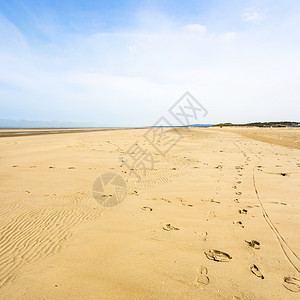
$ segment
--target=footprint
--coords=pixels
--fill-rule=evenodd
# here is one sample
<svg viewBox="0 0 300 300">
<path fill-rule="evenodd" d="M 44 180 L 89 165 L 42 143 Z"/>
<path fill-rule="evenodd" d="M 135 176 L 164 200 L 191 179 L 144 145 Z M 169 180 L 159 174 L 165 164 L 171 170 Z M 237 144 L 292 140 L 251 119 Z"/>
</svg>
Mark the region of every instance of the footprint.
<svg viewBox="0 0 300 300">
<path fill-rule="evenodd" d="M 239 199 L 234 199 L 234 202 L 239 203 Z"/>
<path fill-rule="evenodd" d="M 175 230 L 179 230 L 180 229 L 173 226 L 170 224 L 165 224 L 167 225 L 163 226 L 163 229 L 167 231 Z"/>
<path fill-rule="evenodd" d="M 52 169 L 56 167 L 51 166 L 48 168 Z"/>
<path fill-rule="evenodd" d="M 198 274 L 205 275 L 209 274 L 208 273 L 208 271 L 206 267 L 200 266 L 198 269 Z"/>
<path fill-rule="evenodd" d="M 166 202 L 171 203 L 173 203 L 171 201 L 165 198 L 161 197 L 160 199 Z"/>
<path fill-rule="evenodd" d="M 256 240 L 248 241 L 245 240 L 246 244 L 247 242 L 249 246 L 254 248 L 255 249 L 260 249 L 260 243 L 257 241 Z"/>
<path fill-rule="evenodd" d="M 204 285 L 207 285 L 209 282 L 210 281 L 208 276 L 206 276 L 208 273 L 208 271 L 206 267 L 201 266 L 198 270 L 198 274 L 199 274 L 196 279 L 197 283 Z"/>
<path fill-rule="evenodd" d="M 269 203 L 274 204 L 276 204 L 287 205 L 287 204 L 283 202 L 272 201 Z"/>
<path fill-rule="evenodd" d="M 241 166 L 236 166 L 235 168 L 238 170 L 242 170 L 245 169 Z"/>
<path fill-rule="evenodd" d="M 112 197 L 114 195 L 110 194 L 104 194 L 100 196 L 103 198 Z"/>
<path fill-rule="evenodd" d="M 244 228 L 244 226 L 241 221 L 234 221 L 233 224 L 234 224 L 243 228 Z"/>
<path fill-rule="evenodd" d="M 240 214 L 247 214 L 248 211 L 245 209 L 240 209 L 238 210 Z"/>
<path fill-rule="evenodd" d="M 152 211 L 153 209 L 152 208 L 148 206 L 144 206 L 143 208 L 142 206 L 142 210 L 147 211 Z"/>
<path fill-rule="evenodd" d="M 255 264 L 254 264 L 250 266 L 250 270 L 253 274 L 262 279 L 264 279 L 264 277 L 258 268 Z"/>
<path fill-rule="evenodd" d="M 287 289 L 293 292 L 299 292 L 300 290 L 300 280 L 296 278 L 292 277 L 284 277 L 283 281 L 283 286 Z"/>
<path fill-rule="evenodd" d="M 214 211 L 210 211 L 208 214 L 208 217 L 211 218 L 215 218 L 216 216 L 216 215 Z"/>
<path fill-rule="evenodd" d="M 75 169 L 75 167 L 70 167 L 67 169 Z"/>
<path fill-rule="evenodd" d="M 219 201 L 215 201 L 212 197 L 212 199 L 201 199 L 202 202 L 208 202 L 220 204 L 220 202 Z"/>
<path fill-rule="evenodd" d="M 200 234 L 199 239 L 203 241 L 206 241 L 207 239 L 208 233 L 206 232 L 204 232 Z"/>
<path fill-rule="evenodd" d="M 220 262 L 228 262 L 228 261 L 233 258 L 228 254 L 224 252 L 217 250 L 212 249 L 208 251 L 206 251 L 204 252 L 206 256 L 208 259 Z"/>
<path fill-rule="evenodd" d="M 236 192 L 236 195 L 241 195 L 243 193 L 241 192 Z"/>
</svg>

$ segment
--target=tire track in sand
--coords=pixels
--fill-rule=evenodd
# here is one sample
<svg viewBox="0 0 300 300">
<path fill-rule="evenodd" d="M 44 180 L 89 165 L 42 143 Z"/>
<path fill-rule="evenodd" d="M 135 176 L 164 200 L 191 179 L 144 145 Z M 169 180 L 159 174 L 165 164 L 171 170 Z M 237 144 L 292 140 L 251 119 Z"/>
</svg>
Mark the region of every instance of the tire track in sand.
<svg viewBox="0 0 300 300">
<path fill-rule="evenodd" d="M 277 228 L 272 221 L 264 207 L 264 206 L 260 198 L 256 182 L 255 175 L 255 167 L 253 167 L 253 171 L 252 178 L 254 188 L 256 196 L 262 211 L 262 214 L 266 222 L 275 235 L 280 245 L 280 246 L 284 253 L 287 259 L 298 273 L 300 273 L 300 260 L 296 253 L 295 253 L 287 243 L 283 236 L 280 233 Z M 258 159 L 258 164 L 262 163 L 262 158 L 251 150 L 248 147 L 244 146 L 248 151 Z M 239 146 L 235 144 L 242 151 L 243 151 Z"/>
</svg>

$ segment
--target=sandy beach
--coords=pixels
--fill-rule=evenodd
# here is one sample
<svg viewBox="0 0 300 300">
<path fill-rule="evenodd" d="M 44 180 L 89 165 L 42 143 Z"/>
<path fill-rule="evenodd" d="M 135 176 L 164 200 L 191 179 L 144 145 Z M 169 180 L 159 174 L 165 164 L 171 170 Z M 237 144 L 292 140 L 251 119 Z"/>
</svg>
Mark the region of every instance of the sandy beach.
<svg viewBox="0 0 300 300">
<path fill-rule="evenodd" d="M 149 143 L 149 129 L 120 130 L 5 137 L 0 137 L 0 299 L 300 299 L 300 128 L 182 128 L 164 130 L 175 141 L 167 146 L 162 140 L 154 146 Z M 118 175 L 126 184 L 126 195 L 119 195 L 119 203 L 104 202 L 116 192 L 115 185 L 104 186 L 103 194 L 95 200 L 95 180 L 107 173 Z M 130 169 L 128 160 L 142 149 L 149 155 L 144 162 Z"/>
</svg>

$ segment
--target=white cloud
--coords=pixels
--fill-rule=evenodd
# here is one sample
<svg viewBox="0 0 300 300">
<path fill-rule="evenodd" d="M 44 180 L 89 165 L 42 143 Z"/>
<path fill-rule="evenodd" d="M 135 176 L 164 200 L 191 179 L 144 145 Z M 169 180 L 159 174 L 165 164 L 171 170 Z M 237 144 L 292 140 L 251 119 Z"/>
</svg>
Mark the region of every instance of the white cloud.
<svg viewBox="0 0 300 300">
<path fill-rule="evenodd" d="M 190 31 L 202 33 L 205 33 L 207 30 L 206 26 L 199 24 L 188 24 L 190 25 L 186 25 L 184 28 Z"/>
<path fill-rule="evenodd" d="M 135 44 L 133 45 L 128 46 L 129 52 L 131 53 L 135 53 L 137 50 L 137 45 Z"/>
<path fill-rule="evenodd" d="M 252 22 L 261 21 L 262 19 L 262 15 L 259 13 L 255 11 L 251 11 L 253 12 L 245 12 L 242 16 L 243 21 L 248 22 Z"/>
<path fill-rule="evenodd" d="M 222 39 L 226 41 L 230 41 L 233 40 L 239 36 L 240 35 L 236 32 L 224 32 L 226 33 L 222 34 Z"/>
</svg>

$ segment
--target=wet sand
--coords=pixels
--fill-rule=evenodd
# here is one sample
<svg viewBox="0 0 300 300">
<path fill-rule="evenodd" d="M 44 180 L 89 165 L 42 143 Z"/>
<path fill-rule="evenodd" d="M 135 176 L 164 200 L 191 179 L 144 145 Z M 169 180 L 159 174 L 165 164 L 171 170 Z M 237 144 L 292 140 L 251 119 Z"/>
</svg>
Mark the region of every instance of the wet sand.
<svg viewBox="0 0 300 300">
<path fill-rule="evenodd" d="M 124 130 L 127 128 L 39 128 L 17 129 L 1 129 L 0 127 L 0 138 L 5 137 L 29 136 L 36 135 L 58 134 L 75 133 L 83 133 L 88 132 L 103 131 L 120 130 Z"/>
<path fill-rule="evenodd" d="M 300 277 L 300 130 L 292 128 L 274 128 L 270 129 L 236 128 L 194 128 L 190 129 L 168 129 L 167 135 L 179 140 L 164 156 L 160 155 L 166 148 L 163 140 L 153 148 L 144 137 L 148 129 L 89 132 L 16 137 L 4 137 L 0 139 L 0 234 L 0 299 L 7 299 L 198 299 L 298 299 L 300 294 Z M 93 196 L 93 183 L 98 177 L 107 172 L 119 174 L 127 184 L 127 196 L 120 204 L 110 207 L 104 206 L 100 196 L 97 202 Z M 131 155 L 138 154 L 139 149 L 133 146 L 137 142 L 155 161 L 150 170 L 140 170 L 141 165 L 131 170 L 124 163 L 129 160 L 128 148 Z M 105 190 L 103 196 L 113 194 L 115 189 Z"/>
</svg>

